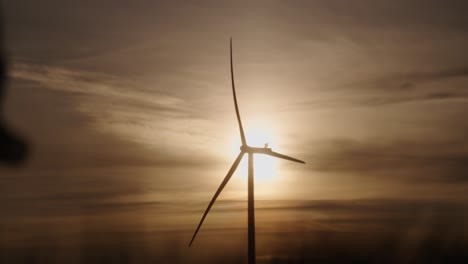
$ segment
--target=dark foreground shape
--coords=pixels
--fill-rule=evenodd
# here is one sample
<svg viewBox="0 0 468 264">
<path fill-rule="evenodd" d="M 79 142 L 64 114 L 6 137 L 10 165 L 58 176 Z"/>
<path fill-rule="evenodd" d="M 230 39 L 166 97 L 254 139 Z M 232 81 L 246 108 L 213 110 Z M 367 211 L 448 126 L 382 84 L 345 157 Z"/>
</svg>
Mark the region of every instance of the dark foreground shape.
<svg viewBox="0 0 468 264">
<path fill-rule="evenodd" d="M 0 162 L 5 163 L 11 165 L 15 165 L 19 164 L 25 160 L 27 155 L 27 147 L 23 140 L 16 136 L 6 128 L 2 122 L 0 125 Z"/>
<path fill-rule="evenodd" d="M 5 123 L 3 116 L 3 99 L 5 94 L 7 81 L 7 64 L 5 55 L 3 47 L 4 47 L 3 42 L 2 19 L 0 16 L 0 164 L 5 163 L 11 165 L 16 165 L 20 163 L 25 160 L 27 152 L 27 146 L 24 140 L 19 137 L 12 132 Z M 0 8 L 0 15 L 1 13 L 1 6 Z"/>
</svg>

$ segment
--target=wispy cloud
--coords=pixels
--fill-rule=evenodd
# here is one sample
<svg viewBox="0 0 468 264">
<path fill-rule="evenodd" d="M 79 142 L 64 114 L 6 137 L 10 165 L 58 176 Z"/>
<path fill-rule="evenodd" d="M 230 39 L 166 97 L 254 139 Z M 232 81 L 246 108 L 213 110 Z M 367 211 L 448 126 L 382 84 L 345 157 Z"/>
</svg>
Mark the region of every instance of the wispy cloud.
<svg viewBox="0 0 468 264">
<path fill-rule="evenodd" d="M 193 106 L 183 98 L 143 86 L 137 82 L 129 81 L 119 77 L 99 73 L 78 71 L 71 69 L 21 63 L 15 63 L 10 74 L 12 78 L 37 84 L 42 89 L 48 89 L 77 96 L 71 104 L 78 111 L 85 115 L 92 117 L 95 127 L 103 132 L 115 133 L 129 140 L 151 145 L 155 138 L 172 138 L 171 133 L 185 133 L 183 126 L 190 123 L 195 127 L 203 124 L 204 120 L 199 116 L 194 115 Z"/>
<path fill-rule="evenodd" d="M 107 74 L 90 72 L 77 71 L 65 68 L 60 68 L 41 65 L 37 65 L 22 63 L 14 63 L 10 75 L 14 78 L 38 83 L 44 88 L 53 89 L 59 91 L 91 96 L 97 96 L 105 98 L 109 98 L 118 102 L 124 101 L 130 104 L 135 104 L 145 109 L 151 109 L 179 113 L 184 111 L 188 111 L 186 103 L 181 99 L 166 93 L 148 89 L 144 90 L 138 83 L 125 80 L 121 77 L 112 76 Z"/>
<path fill-rule="evenodd" d="M 363 142 L 352 140 L 337 140 L 326 143 L 322 143 L 320 154 L 314 157 L 314 165 L 315 169 L 323 171 L 347 173 L 352 175 L 397 177 L 401 179 L 423 181 L 440 181 L 444 182 L 461 181 L 466 181 L 468 173 L 468 146 L 463 142 L 456 141 L 452 142 L 440 141 L 433 140 L 427 141 L 411 141 L 379 142 L 373 141 Z"/>
</svg>

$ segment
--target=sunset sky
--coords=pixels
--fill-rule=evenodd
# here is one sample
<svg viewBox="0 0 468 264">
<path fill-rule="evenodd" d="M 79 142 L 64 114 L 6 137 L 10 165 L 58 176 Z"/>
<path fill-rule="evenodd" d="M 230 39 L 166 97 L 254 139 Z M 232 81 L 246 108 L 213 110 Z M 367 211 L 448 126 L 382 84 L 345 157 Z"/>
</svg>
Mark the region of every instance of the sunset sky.
<svg viewBox="0 0 468 264">
<path fill-rule="evenodd" d="M 341 263 L 352 259 L 355 252 L 364 252 L 364 263 L 381 263 L 374 256 L 386 242 L 395 247 L 383 247 L 392 258 L 388 263 L 417 263 L 416 259 L 425 257 L 427 248 L 453 256 L 468 244 L 468 92 L 468 6 L 465 1 L 382 1 L 378 0 L 344 1 L 138 1 L 4 0 L 3 5 L 5 45 L 9 58 L 9 84 L 4 108 L 7 121 L 28 140 L 31 150 L 28 160 L 21 168 L 0 167 L 0 263 L 30 263 L 28 257 L 46 263 L 63 263 L 71 259 L 77 263 L 90 263 L 98 255 L 108 263 L 112 250 L 126 251 L 124 263 L 143 263 L 143 255 L 152 260 L 172 259 L 166 263 L 195 263 L 228 256 L 226 263 L 242 263 L 246 251 L 247 199 L 246 164 L 242 164 L 213 208 L 192 247 L 187 245 L 208 203 L 236 156 L 240 142 L 232 98 L 229 63 L 229 37 L 233 38 L 235 80 L 240 110 L 248 142 L 260 146 L 267 142 L 274 150 L 306 161 L 305 165 L 259 157 L 256 161 L 257 255 L 260 260 L 289 259 L 318 259 L 353 245 Z M 225 249 L 224 254 L 213 252 L 213 247 Z"/>
</svg>

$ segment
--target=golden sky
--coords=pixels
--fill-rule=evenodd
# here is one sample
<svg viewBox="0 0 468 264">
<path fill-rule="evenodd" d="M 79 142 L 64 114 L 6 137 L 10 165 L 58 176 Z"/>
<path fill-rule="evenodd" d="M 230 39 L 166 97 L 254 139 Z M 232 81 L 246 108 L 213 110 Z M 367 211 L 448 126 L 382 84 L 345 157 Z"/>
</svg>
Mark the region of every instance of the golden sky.
<svg viewBox="0 0 468 264">
<path fill-rule="evenodd" d="M 307 161 L 305 166 L 267 158 L 258 160 L 256 192 L 258 229 L 265 231 L 258 242 L 265 258 L 273 257 L 264 241 L 276 241 L 279 232 L 328 231 L 331 238 L 346 242 L 350 238 L 331 232 L 341 230 L 357 232 L 376 229 L 397 222 L 392 228 L 411 237 L 441 230 L 435 223 L 467 227 L 456 219 L 467 219 L 460 208 L 466 208 L 468 184 L 468 150 L 466 113 L 468 109 L 467 6 L 463 1 L 438 2 L 434 1 L 221 1 L 186 2 L 170 1 L 48 1 L 3 1 L 6 47 L 10 58 L 9 87 L 5 108 L 7 120 L 28 139 L 33 150 L 25 166 L 19 169 L 0 168 L 0 233 L 0 246 L 6 247 L 50 236 L 61 246 L 67 241 L 83 241 L 83 234 L 99 232 L 100 236 L 118 230 L 145 235 L 145 239 L 155 232 L 181 232 L 174 239 L 180 262 L 206 257 L 211 242 L 243 253 L 242 237 L 246 223 L 246 167 L 242 165 L 219 199 L 200 232 L 198 254 L 185 248 L 205 208 L 235 157 L 240 142 L 230 87 L 229 56 L 229 37 L 233 37 L 236 84 L 240 110 L 247 138 L 260 145 L 268 142 L 274 150 Z M 219 229 L 239 237 L 239 241 L 220 242 L 213 238 Z M 310 235 L 291 243 L 315 245 L 317 237 Z M 162 253 L 167 246 L 165 240 L 148 240 Z M 407 226 L 409 222 L 421 223 L 425 231 Z M 383 241 L 376 234 L 369 240 Z"/>
</svg>

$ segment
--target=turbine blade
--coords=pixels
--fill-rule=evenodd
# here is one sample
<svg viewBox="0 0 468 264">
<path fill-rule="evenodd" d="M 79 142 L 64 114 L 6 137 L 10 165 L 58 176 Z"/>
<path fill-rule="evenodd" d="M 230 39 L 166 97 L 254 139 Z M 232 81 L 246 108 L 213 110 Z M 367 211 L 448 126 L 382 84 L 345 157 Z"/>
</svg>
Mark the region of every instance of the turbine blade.
<svg viewBox="0 0 468 264">
<path fill-rule="evenodd" d="M 206 216 L 210 210 L 212 206 L 221 192 L 232 176 L 234 172 L 238 166 L 244 154 L 244 152 L 240 152 L 238 156 L 232 165 L 226 176 L 217 190 L 213 197 L 204 213 L 204 214 L 190 242 L 189 247 L 190 247 L 194 240 Z"/>
<path fill-rule="evenodd" d="M 295 162 L 301 163 L 305 164 L 305 162 L 301 160 L 290 157 L 273 151 L 269 152 L 265 153 L 265 154 L 275 157 L 288 160 Z"/>
<path fill-rule="evenodd" d="M 236 94 L 235 89 L 234 76 L 233 65 L 232 46 L 232 38 L 230 38 L 230 58 L 231 74 L 231 78 L 233 95 L 236 113 L 239 126 L 240 133 L 242 144 L 243 145 L 247 145 L 245 136 L 241 120 L 238 106 Z"/>
</svg>

